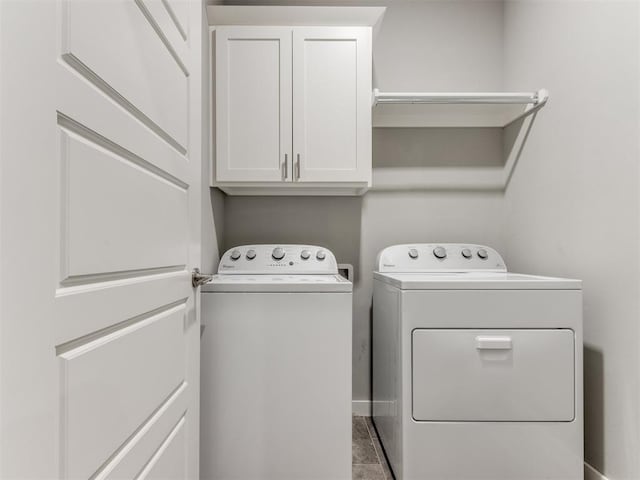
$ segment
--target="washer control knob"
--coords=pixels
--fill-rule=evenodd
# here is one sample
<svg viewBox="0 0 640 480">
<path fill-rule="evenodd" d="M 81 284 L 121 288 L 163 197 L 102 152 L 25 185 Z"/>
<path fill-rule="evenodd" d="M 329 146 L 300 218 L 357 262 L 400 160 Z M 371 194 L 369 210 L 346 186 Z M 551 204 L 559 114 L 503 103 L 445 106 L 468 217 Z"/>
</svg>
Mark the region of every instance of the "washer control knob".
<svg viewBox="0 0 640 480">
<path fill-rule="evenodd" d="M 462 256 L 467 259 L 471 259 L 472 257 L 472 253 L 470 249 L 468 248 L 464 248 L 461 252 Z"/>
<path fill-rule="evenodd" d="M 484 249 L 479 249 L 477 253 L 478 257 L 484 260 L 486 260 L 488 257 L 488 252 Z"/>
<path fill-rule="evenodd" d="M 272 258 L 275 260 L 281 260 L 283 259 L 285 255 L 285 251 L 281 247 L 277 247 L 273 249 L 272 254 Z"/>
<path fill-rule="evenodd" d="M 417 249 L 410 249 L 408 252 L 409 257 L 413 259 L 414 259 L 418 258 L 419 254 Z"/>
<path fill-rule="evenodd" d="M 435 248 L 434 247 L 433 253 L 435 257 L 439 259 L 443 259 L 446 258 L 447 254 L 445 248 L 440 246 Z"/>
<path fill-rule="evenodd" d="M 326 254 L 323 250 L 319 250 L 316 255 L 317 260 L 322 261 L 326 258 Z"/>
<path fill-rule="evenodd" d="M 230 257 L 233 261 L 237 261 L 241 256 L 241 252 L 240 251 L 236 249 L 237 250 L 233 250 L 230 256 Z"/>
<path fill-rule="evenodd" d="M 256 255 L 256 254 L 255 250 L 251 249 L 249 250 L 248 250 L 246 254 L 246 258 L 249 260 L 251 260 L 255 259 Z"/>
<path fill-rule="evenodd" d="M 311 254 L 308 250 L 302 250 L 300 256 L 303 260 L 307 260 L 310 258 Z"/>
</svg>

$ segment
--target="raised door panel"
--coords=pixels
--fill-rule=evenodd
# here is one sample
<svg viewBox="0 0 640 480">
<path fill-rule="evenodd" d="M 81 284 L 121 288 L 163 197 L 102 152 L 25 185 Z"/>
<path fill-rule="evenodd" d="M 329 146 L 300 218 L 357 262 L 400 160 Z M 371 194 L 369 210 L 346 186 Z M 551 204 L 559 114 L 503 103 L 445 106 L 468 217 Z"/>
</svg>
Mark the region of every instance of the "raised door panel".
<svg viewBox="0 0 640 480">
<path fill-rule="evenodd" d="M 122 440 L 133 435 L 155 417 L 154 413 L 168 403 L 185 382 L 185 347 L 183 336 L 186 305 L 182 303 L 155 314 L 147 316 L 109 334 L 58 348 L 58 353 L 62 361 L 62 436 L 67 452 L 65 469 L 70 478 L 88 478 L 106 464 L 111 456 L 130 443 Z"/>
<path fill-rule="evenodd" d="M 176 4 L 176 9 L 173 8 L 170 3 L 165 0 L 138 0 L 137 3 L 146 17 L 148 17 L 151 23 L 161 40 L 166 45 L 169 52 L 176 60 L 183 70 L 187 71 L 186 64 L 186 59 L 188 44 L 186 34 L 176 15 L 180 8 L 184 8 L 182 4 Z"/>
<path fill-rule="evenodd" d="M 160 0 L 170 13 L 173 20 L 182 37 L 187 41 L 189 37 L 189 0 Z"/>
<path fill-rule="evenodd" d="M 112 1 L 72 1 L 62 2 L 62 21 L 63 25 L 62 56 L 70 66 L 105 90 L 108 95 L 116 97 L 142 122 L 181 153 L 186 153 L 188 138 L 187 120 L 188 82 L 188 66 L 180 59 L 178 51 L 168 48 L 167 34 L 162 33 L 161 27 L 145 5 L 131 0 L 116 0 Z"/>
<path fill-rule="evenodd" d="M 167 448 L 162 448 L 172 444 L 177 433 L 182 430 L 186 420 L 185 416 L 188 408 L 188 390 L 187 385 L 183 383 L 162 405 L 143 426 L 134 435 L 126 447 L 119 450 L 114 461 L 95 478 L 101 480 L 118 480 L 128 478 L 135 478 L 138 473 L 144 470 L 148 471 L 150 466 L 157 462 L 158 456 L 162 457 Z M 189 478 L 183 471 L 181 478 Z"/>
<path fill-rule="evenodd" d="M 164 269 L 183 270 L 188 260 L 188 203 L 187 184 L 164 171 L 149 166 L 128 155 L 122 155 L 98 146 L 92 141 L 63 128 L 61 132 L 63 187 L 62 214 L 63 218 L 61 280 L 66 285 L 85 280 L 87 275 L 100 276 L 128 272 Z M 118 195 L 113 195 L 114 188 Z"/>
<path fill-rule="evenodd" d="M 291 70 L 291 29 L 279 27 L 219 27 L 215 32 L 216 48 L 216 182 L 282 182 L 291 178 Z"/>
<path fill-rule="evenodd" d="M 138 478 L 141 480 L 147 479 L 152 480 L 182 480 L 186 478 L 186 457 L 185 450 L 186 430 L 184 418 L 181 420 L 166 439 L 152 458 Z"/>
<path fill-rule="evenodd" d="M 302 182 L 371 182 L 371 29 L 367 27 L 302 27 L 294 29 L 293 40 L 293 96 L 295 181 Z"/>
</svg>

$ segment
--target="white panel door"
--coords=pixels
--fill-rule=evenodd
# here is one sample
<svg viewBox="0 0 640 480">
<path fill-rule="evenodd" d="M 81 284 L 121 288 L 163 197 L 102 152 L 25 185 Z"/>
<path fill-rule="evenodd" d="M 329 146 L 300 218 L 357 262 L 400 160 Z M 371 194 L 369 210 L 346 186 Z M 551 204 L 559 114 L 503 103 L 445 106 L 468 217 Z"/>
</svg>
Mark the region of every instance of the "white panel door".
<svg viewBox="0 0 640 480">
<path fill-rule="evenodd" d="M 199 303 L 190 282 L 190 270 L 199 264 L 200 174 L 202 151 L 202 64 L 203 4 L 199 1 L 169 0 L 61 0 L 36 2 L 0 2 L 0 384 L 0 479 L 198 478 L 199 399 Z"/>
<path fill-rule="evenodd" d="M 367 27 L 300 27 L 293 30 L 293 126 L 294 180 L 301 182 L 369 182 L 371 174 L 371 75 L 372 68 L 371 49 L 371 29 Z"/>
<path fill-rule="evenodd" d="M 291 181 L 291 116 L 291 27 L 218 27 L 215 33 L 216 53 L 215 95 L 216 99 L 216 178 L 218 182 L 242 181 L 246 182 Z"/>
</svg>

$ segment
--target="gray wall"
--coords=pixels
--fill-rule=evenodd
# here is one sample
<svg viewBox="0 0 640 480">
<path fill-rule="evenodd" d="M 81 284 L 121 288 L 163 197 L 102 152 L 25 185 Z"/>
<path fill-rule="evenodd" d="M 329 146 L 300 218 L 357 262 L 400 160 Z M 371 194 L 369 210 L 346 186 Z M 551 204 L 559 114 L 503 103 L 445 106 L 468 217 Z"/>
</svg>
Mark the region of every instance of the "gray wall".
<svg viewBox="0 0 640 480">
<path fill-rule="evenodd" d="M 359 198 L 242 197 L 226 196 L 224 214 L 224 249 L 242 243 L 317 243 L 332 249 L 340 262 L 353 264 L 355 269 L 353 335 L 353 394 L 355 400 L 368 400 L 370 395 L 370 314 L 372 288 L 371 276 L 377 252 L 386 245 L 409 242 L 471 242 L 484 243 L 503 249 L 503 204 L 501 193 L 433 192 L 371 192 Z M 373 4 L 387 3 L 389 7 L 374 47 L 374 74 L 378 88 L 392 90 L 500 90 L 502 86 L 502 2 L 471 1 L 427 1 L 355 2 Z M 494 165 L 501 161 L 501 132 L 469 129 L 393 129 L 375 130 L 373 138 L 375 167 L 388 167 L 417 165 Z M 268 3 L 264 2 L 232 2 L 237 3 Z"/>
<path fill-rule="evenodd" d="M 611 480 L 640 479 L 640 395 L 639 220 L 639 177 L 640 89 L 638 23 L 640 16 L 639 2 L 599 1 L 595 2 L 519 0 L 505 3 L 505 80 L 507 89 L 524 90 L 545 87 L 550 90 L 550 101 L 536 119 L 506 195 L 508 264 L 514 270 L 580 278 L 584 280 L 585 376 L 585 459 Z"/>
</svg>

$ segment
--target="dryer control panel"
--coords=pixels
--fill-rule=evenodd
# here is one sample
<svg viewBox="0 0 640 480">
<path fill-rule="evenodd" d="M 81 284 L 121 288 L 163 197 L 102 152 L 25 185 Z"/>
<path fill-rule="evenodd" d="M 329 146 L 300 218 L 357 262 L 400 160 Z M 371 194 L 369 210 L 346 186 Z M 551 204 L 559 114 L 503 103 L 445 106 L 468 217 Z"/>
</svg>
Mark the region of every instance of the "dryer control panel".
<svg viewBox="0 0 640 480">
<path fill-rule="evenodd" d="M 290 275 L 303 274 L 330 274 L 334 275 L 338 273 L 337 264 L 334 254 L 326 248 L 310 245 L 280 245 L 265 244 L 261 245 L 247 245 L 235 247 L 226 251 L 222 257 L 218 269 L 218 274 L 286 274 Z"/>
<path fill-rule="evenodd" d="M 390 246 L 381 251 L 378 255 L 376 264 L 378 272 L 396 272 L 400 273 L 423 272 L 453 272 L 484 271 L 503 272 L 507 271 L 504 261 L 497 251 L 487 246 L 471 244 L 443 244 L 406 244 Z"/>
</svg>

